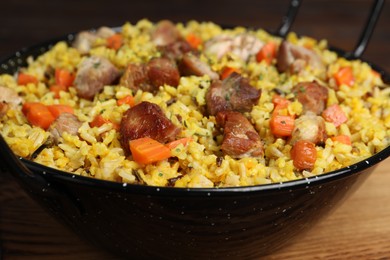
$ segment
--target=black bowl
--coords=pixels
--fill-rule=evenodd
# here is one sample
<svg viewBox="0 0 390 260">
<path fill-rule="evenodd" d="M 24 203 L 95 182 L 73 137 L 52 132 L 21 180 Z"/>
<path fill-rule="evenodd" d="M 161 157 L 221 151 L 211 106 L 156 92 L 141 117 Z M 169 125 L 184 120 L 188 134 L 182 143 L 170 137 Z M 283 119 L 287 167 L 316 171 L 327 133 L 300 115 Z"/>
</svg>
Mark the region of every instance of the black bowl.
<svg viewBox="0 0 390 260">
<path fill-rule="evenodd" d="M 280 248 L 311 226 L 342 201 L 365 180 L 376 164 L 390 156 L 390 147 L 361 162 L 342 169 L 318 176 L 284 183 L 234 188 L 198 188 L 194 189 L 142 186 L 110 182 L 70 174 L 38 164 L 22 158 L 16 158 L 0 135 L 0 164 L 2 171 L 11 173 L 26 191 L 54 216 L 87 240 L 116 254 L 137 259 L 165 258 L 169 259 L 182 258 L 227 258 L 246 259 L 268 254 Z M 25 61 L 28 56 L 37 56 L 46 51 L 59 40 L 72 41 L 74 34 L 22 50 L 1 62 L 0 73 L 15 73 L 18 68 L 26 65 Z M 389 83 L 389 75 L 373 64 L 375 70 L 380 71 L 384 80 Z M 347 54 L 338 50 L 339 55 Z"/>
</svg>

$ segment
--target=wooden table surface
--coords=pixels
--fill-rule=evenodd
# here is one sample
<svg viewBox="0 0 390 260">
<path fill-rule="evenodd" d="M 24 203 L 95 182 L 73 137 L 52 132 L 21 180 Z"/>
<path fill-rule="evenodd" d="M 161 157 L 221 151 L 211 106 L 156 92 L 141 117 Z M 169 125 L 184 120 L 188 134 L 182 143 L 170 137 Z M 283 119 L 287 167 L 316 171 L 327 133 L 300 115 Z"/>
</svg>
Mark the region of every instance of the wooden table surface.
<svg viewBox="0 0 390 260">
<path fill-rule="evenodd" d="M 288 1 L 257 1 L 241 0 L 238 4 L 232 0 L 220 3 L 209 1 L 174 0 L 170 1 L 144 0 L 133 3 L 123 3 L 118 0 L 104 1 L 80 1 L 48 0 L 38 1 L 20 0 L 3 2 L 0 9 L 0 57 L 4 57 L 23 47 L 67 33 L 101 25 L 119 25 L 126 21 L 135 21 L 146 16 L 154 21 L 167 17 L 176 21 L 185 20 L 189 17 L 199 20 L 211 20 L 223 24 L 240 24 L 248 26 L 258 26 L 270 29 L 277 28 Z M 382 162 L 361 187 L 347 201 L 292 244 L 268 257 L 266 259 L 390 259 L 390 159 Z M 0 172 L 0 258 L 9 259 L 115 259 L 115 257 L 97 248 L 92 247 L 69 231 L 50 216 L 24 193 L 9 175 Z M 335 46 L 345 49 L 353 48 L 361 27 L 365 22 L 371 1 L 354 0 L 346 1 L 318 1 L 305 1 L 293 27 L 294 31 L 317 38 L 326 38 Z M 368 48 L 363 57 L 383 67 L 386 71 L 390 72 L 390 7 L 386 4 Z"/>
</svg>

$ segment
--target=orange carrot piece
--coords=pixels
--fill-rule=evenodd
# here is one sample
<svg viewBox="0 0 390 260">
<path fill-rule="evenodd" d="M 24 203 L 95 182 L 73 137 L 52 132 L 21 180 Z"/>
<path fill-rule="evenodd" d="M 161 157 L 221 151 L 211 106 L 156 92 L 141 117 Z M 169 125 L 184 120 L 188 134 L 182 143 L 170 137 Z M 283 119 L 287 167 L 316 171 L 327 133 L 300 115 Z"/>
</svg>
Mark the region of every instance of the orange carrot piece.
<svg viewBox="0 0 390 260">
<path fill-rule="evenodd" d="M 165 145 L 171 150 L 175 148 L 180 144 L 183 144 L 183 146 L 187 146 L 186 145 L 193 140 L 192 139 L 191 137 L 184 137 L 186 138 L 182 138 L 168 143 Z"/>
<path fill-rule="evenodd" d="M 55 79 L 56 85 L 64 87 L 67 89 L 68 87 L 73 85 L 73 82 L 75 78 L 75 75 L 67 70 L 65 69 L 61 69 L 57 68 L 55 71 Z"/>
<path fill-rule="evenodd" d="M 186 40 L 190 45 L 192 48 L 197 49 L 202 43 L 202 39 L 198 36 L 193 33 L 189 33 L 186 38 Z"/>
<path fill-rule="evenodd" d="M 267 64 L 271 64 L 272 60 L 276 57 L 277 47 L 276 43 L 271 41 L 264 45 L 256 55 L 256 59 L 259 63 L 260 62 L 264 60 Z"/>
<path fill-rule="evenodd" d="M 336 72 L 333 76 L 335 79 L 338 86 L 340 86 L 343 84 L 347 85 L 348 86 L 352 86 L 354 83 L 355 79 L 353 73 L 352 67 L 341 67 L 338 72 Z"/>
<path fill-rule="evenodd" d="M 67 105 L 57 104 L 53 104 L 55 105 L 48 105 L 47 107 L 53 116 L 56 118 L 62 114 L 63 113 L 69 113 L 74 114 L 74 111 L 72 107 Z"/>
<path fill-rule="evenodd" d="M 131 108 L 132 107 L 135 105 L 135 101 L 133 96 L 129 95 L 126 96 L 122 98 L 117 100 L 117 105 L 120 106 L 124 104 L 128 104 Z"/>
<path fill-rule="evenodd" d="M 106 39 L 107 41 L 106 47 L 107 45 L 107 47 L 112 49 L 117 50 L 122 46 L 123 42 L 123 38 L 121 34 L 118 33 L 111 36 Z"/>
<path fill-rule="evenodd" d="M 67 88 L 63 86 L 55 85 L 53 85 L 49 87 L 49 90 L 54 93 L 54 98 L 58 99 L 59 97 L 60 99 L 60 92 L 62 91 L 66 92 L 64 91 L 67 91 Z"/>
<path fill-rule="evenodd" d="M 348 145 L 352 145 L 351 140 L 351 138 L 349 136 L 345 135 L 338 135 L 330 138 L 334 142 L 338 142 Z"/>
<path fill-rule="evenodd" d="M 272 134 L 278 137 L 286 137 L 291 136 L 292 133 L 294 128 L 295 120 L 293 117 L 274 114 L 271 118 L 270 123 L 270 127 Z"/>
<path fill-rule="evenodd" d="M 292 149 L 290 154 L 293 161 L 293 165 L 299 170 L 312 170 L 314 167 L 315 162 L 317 158 L 317 152 L 315 146 L 315 144 L 309 141 L 304 140 L 300 140 L 295 143 L 295 144 Z"/>
<path fill-rule="evenodd" d="M 55 119 L 54 117 L 49 110 L 48 107 L 41 103 L 35 102 L 28 102 L 23 105 L 22 111 L 25 115 L 30 124 L 35 125 L 33 126 L 38 126 L 44 129 L 48 129 L 51 124 Z"/>
<path fill-rule="evenodd" d="M 18 85 L 28 85 L 26 84 L 32 83 L 37 84 L 39 82 L 37 78 L 34 76 L 24 73 L 20 73 L 19 72 L 17 81 Z"/>
<path fill-rule="evenodd" d="M 145 138 L 140 138 L 135 140 L 131 140 L 129 143 L 131 152 L 134 160 L 135 161 L 142 164 L 148 164 L 160 161 L 171 157 L 171 151 L 168 147 L 161 143 L 155 140 L 148 137 L 143 137 Z"/>
<path fill-rule="evenodd" d="M 117 124 L 108 119 L 105 119 L 102 115 L 98 115 L 93 119 L 94 120 L 89 123 L 90 127 L 99 127 L 105 124 L 112 124 L 114 130 L 119 130 L 120 126 Z"/>
<path fill-rule="evenodd" d="M 230 67 L 225 67 L 222 71 L 220 76 L 221 80 L 222 80 L 230 76 L 233 72 L 240 73 L 240 70 L 236 68 Z"/>
<path fill-rule="evenodd" d="M 322 113 L 322 117 L 328 122 L 330 122 L 334 124 L 337 127 L 346 122 L 348 119 L 347 117 L 341 108 L 338 104 L 334 104 L 325 109 Z"/>
</svg>

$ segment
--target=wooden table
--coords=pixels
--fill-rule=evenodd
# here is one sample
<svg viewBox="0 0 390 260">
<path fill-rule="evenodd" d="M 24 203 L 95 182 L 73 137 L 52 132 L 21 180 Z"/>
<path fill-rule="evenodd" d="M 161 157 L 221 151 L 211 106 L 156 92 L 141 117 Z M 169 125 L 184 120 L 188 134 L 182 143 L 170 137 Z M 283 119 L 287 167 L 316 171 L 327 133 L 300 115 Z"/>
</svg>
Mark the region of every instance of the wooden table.
<svg viewBox="0 0 390 260">
<path fill-rule="evenodd" d="M 128 20 L 135 21 L 146 16 L 154 20 L 169 18 L 178 21 L 189 17 L 200 20 L 211 20 L 224 24 L 238 24 L 268 28 L 276 28 L 288 2 L 284 0 L 274 1 L 259 1 L 254 6 L 254 1 L 240 0 L 239 5 L 233 0 L 224 1 L 223 5 L 208 1 L 167 1 L 145 0 L 134 3 L 122 3 L 118 0 L 104 1 L 94 1 L 90 0 L 74 2 L 62 0 L 53 1 L 45 0 L 38 4 L 28 0 L 3 2 L 0 11 L 0 58 L 23 47 L 70 32 L 101 25 L 119 25 Z M 381 164 L 356 193 L 349 198 L 346 202 L 291 245 L 266 258 L 269 259 L 390 259 L 390 159 Z M 1 254 L 4 259 L 114 259 L 116 258 L 97 248 L 92 247 L 59 224 L 24 193 L 9 175 L 0 174 L 0 236 Z M 364 24 L 369 6 L 369 1 L 317 1 L 305 2 L 294 25 L 293 30 L 318 38 L 328 38 L 333 45 L 345 49 L 352 49 L 360 31 L 360 27 Z M 380 65 L 390 73 L 390 6 L 385 6 L 370 44 L 363 57 Z"/>
</svg>

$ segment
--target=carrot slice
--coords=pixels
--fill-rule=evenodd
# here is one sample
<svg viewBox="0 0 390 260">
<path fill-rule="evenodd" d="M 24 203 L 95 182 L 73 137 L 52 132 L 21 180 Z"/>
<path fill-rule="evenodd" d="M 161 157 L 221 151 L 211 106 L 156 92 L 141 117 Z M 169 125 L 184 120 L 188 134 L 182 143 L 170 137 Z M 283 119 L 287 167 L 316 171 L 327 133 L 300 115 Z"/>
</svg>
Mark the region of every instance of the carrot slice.
<svg viewBox="0 0 390 260">
<path fill-rule="evenodd" d="M 186 38 L 186 40 L 190 45 L 192 48 L 197 49 L 202 43 L 202 39 L 198 36 L 193 33 L 189 33 Z"/>
<path fill-rule="evenodd" d="M 341 67 L 338 72 L 336 72 L 333 76 L 335 79 L 338 86 L 340 86 L 343 84 L 347 85 L 348 86 L 352 86 L 354 83 L 355 79 L 353 75 L 353 72 L 352 67 Z"/>
<path fill-rule="evenodd" d="M 148 164 L 160 161 L 171 157 L 171 153 L 170 149 L 163 144 L 155 140 L 148 137 L 143 137 L 145 138 L 140 138 L 135 140 L 131 140 L 129 143 L 131 152 L 134 160 L 135 161 L 142 164 Z"/>
<path fill-rule="evenodd" d="M 291 136 L 292 132 L 293 132 L 295 123 L 295 119 L 293 117 L 274 114 L 271 118 L 270 123 L 270 127 L 272 134 L 278 137 L 286 137 Z"/>
<path fill-rule="evenodd" d="M 18 85 L 28 85 L 26 84 L 32 83 L 37 84 L 39 82 L 37 78 L 34 76 L 24 73 L 20 73 L 19 72 L 17 81 Z"/>
<path fill-rule="evenodd" d="M 230 67 L 225 67 L 222 71 L 220 76 L 221 80 L 222 80 L 230 76 L 233 72 L 240 73 L 240 70 L 236 68 Z"/>
<path fill-rule="evenodd" d="M 33 126 L 38 126 L 44 129 L 48 129 L 51 124 L 55 119 L 55 118 L 49 110 L 48 107 L 41 103 L 35 102 L 28 102 L 23 105 L 22 111 L 25 115 L 30 124 L 35 125 Z"/>
<path fill-rule="evenodd" d="M 272 60 L 276 57 L 277 47 L 276 43 L 271 41 L 264 45 L 256 55 L 256 59 L 259 63 L 260 62 L 264 60 L 267 64 L 271 64 Z"/>
<path fill-rule="evenodd" d="M 51 105 L 47 106 L 47 107 L 53 116 L 56 118 L 62 114 L 63 113 L 69 113 L 74 114 L 74 111 L 72 107 L 67 105 L 55 104 L 56 105 Z"/>
<path fill-rule="evenodd" d="M 49 90 L 54 93 L 54 98 L 58 99 L 59 97 L 60 99 L 60 92 L 63 91 L 67 91 L 67 88 L 63 86 L 55 85 L 53 85 L 49 87 Z"/>
<path fill-rule="evenodd" d="M 175 148 L 180 144 L 183 144 L 185 147 L 190 141 L 191 143 L 192 139 L 191 137 L 184 137 L 186 138 L 182 138 L 168 143 L 165 145 L 171 150 Z"/>
<path fill-rule="evenodd" d="M 119 130 L 120 126 L 117 124 L 108 119 L 105 119 L 102 115 L 98 115 L 93 119 L 94 120 L 89 123 L 90 127 L 99 127 L 105 124 L 112 124 L 114 130 Z"/>
<path fill-rule="evenodd" d="M 337 127 L 346 122 L 348 119 L 343 111 L 339 105 L 335 104 L 334 104 L 325 109 L 322 113 L 322 117 L 328 122 L 330 122 L 332 123 Z"/>
<path fill-rule="evenodd" d="M 317 152 L 315 146 L 315 144 L 309 141 L 304 140 L 300 140 L 295 143 L 295 144 L 292 149 L 290 154 L 293 161 L 293 165 L 299 170 L 312 170 L 314 166 L 315 162 L 317 158 Z"/>
<path fill-rule="evenodd" d="M 126 96 L 122 98 L 117 100 L 117 105 L 120 106 L 124 104 L 128 104 L 131 108 L 132 107 L 135 105 L 135 101 L 133 96 L 129 95 Z"/>
<path fill-rule="evenodd" d="M 116 50 L 117 50 L 122 46 L 123 42 L 123 38 L 121 34 L 117 33 L 107 38 L 107 42 L 106 46 L 109 48 Z"/>
<path fill-rule="evenodd" d="M 56 85 L 64 87 L 65 87 L 66 90 L 68 87 L 73 85 L 73 82 L 75 78 L 75 75 L 67 70 L 65 69 L 61 69 L 57 68 L 55 71 L 55 79 Z"/>
<path fill-rule="evenodd" d="M 331 136 L 331 140 L 335 142 L 338 142 L 349 145 L 353 144 L 351 142 L 351 138 L 349 136 L 345 135 L 340 135 L 332 137 Z"/>
</svg>

